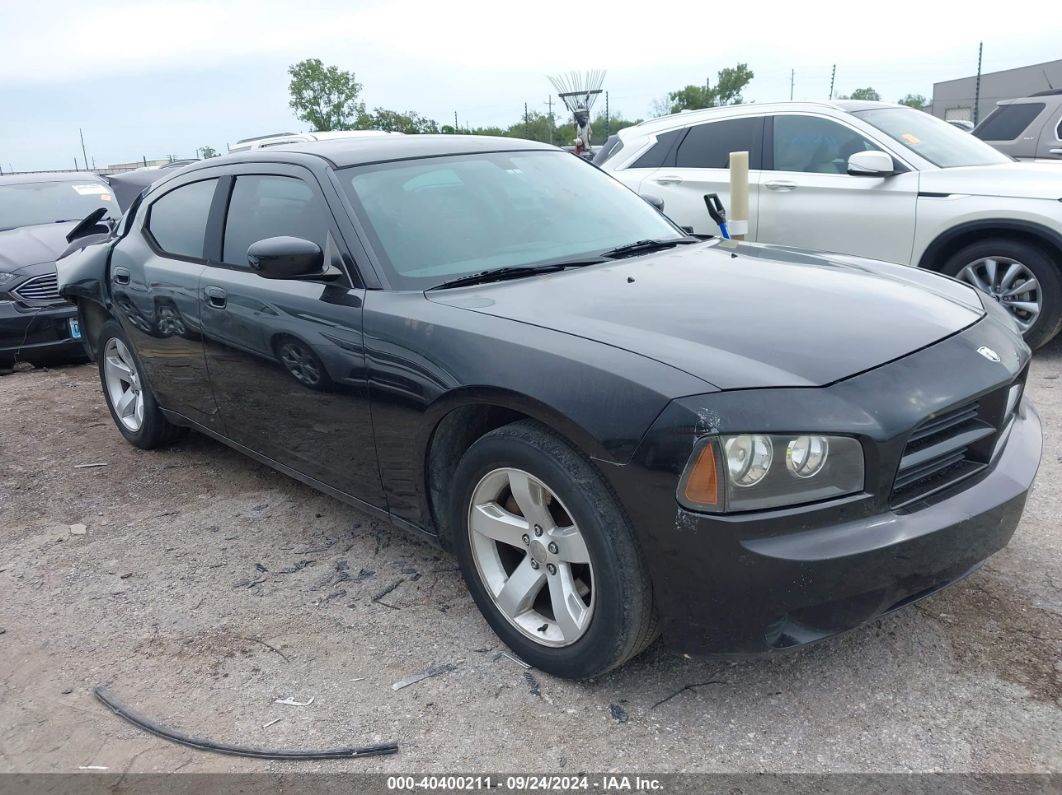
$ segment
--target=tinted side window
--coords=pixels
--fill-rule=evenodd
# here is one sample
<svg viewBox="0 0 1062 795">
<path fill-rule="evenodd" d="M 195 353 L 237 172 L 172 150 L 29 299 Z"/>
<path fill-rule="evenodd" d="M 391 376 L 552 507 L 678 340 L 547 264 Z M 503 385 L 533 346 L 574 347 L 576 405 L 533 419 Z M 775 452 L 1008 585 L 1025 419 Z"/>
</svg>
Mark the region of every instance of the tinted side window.
<svg viewBox="0 0 1062 795">
<path fill-rule="evenodd" d="M 775 116 L 773 123 L 773 170 L 811 173 L 846 174 L 848 157 L 857 152 L 880 150 L 877 146 L 856 132 L 841 124 L 819 117 L 792 115 Z"/>
<path fill-rule="evenodd" d="M 307 183 L 298 178 L 272 175 L 251 175 L 236 177 L 229 204 L 223 240 L 223 261 L 229 264 L 247 266 L 247 250 L 254 242 L 271 237 L 288 236 L 302 238 L 317 243 L 323 252 L 327 250 L 328 222 L 328 210 Z"/>
<path fill-rule="evenodd" d="M 217 179 L 210 179 L 180 187 L 166 194 L 153 203 L 150 207 L 147 228 L 157 244 L 164 252 L 178 256 L 200 259 L 204 258 L 206 227 Z"/>
<path fill-rule="evenodd" d="M 675 142 L 685 133 L 685 129 L 680 129 L 658 135 L 656 144 L 629 167 L 632 168 L 655 168 L 667 165 L 672 165 L 674 161 L 672 154 Z"/>
<path fill-rule="evenodd" d="M 611 135 L 599 148 L 592 161 L 596 165 L 600 165 L 610 158 L 619 153 L 623 146 L 622 142 L 618 135 Z"/>
<path fill-rule="evenodd" d="M 676 167 L 725 169 L 729 167 L 729 153 L 737 151 L 749 151 L 751 169 L 761 169 L 761 143 L 762 117 L 726 120 L 693 126 L 677 149 Z"/>
<path fill-rule="evenodd" d="M 977 137 L 986 141 L 1011 141 L 1016 139 L 1045 108 L 1045 103 L 1020 103 L 997 107 L 972 133 Z"/>
</svg>

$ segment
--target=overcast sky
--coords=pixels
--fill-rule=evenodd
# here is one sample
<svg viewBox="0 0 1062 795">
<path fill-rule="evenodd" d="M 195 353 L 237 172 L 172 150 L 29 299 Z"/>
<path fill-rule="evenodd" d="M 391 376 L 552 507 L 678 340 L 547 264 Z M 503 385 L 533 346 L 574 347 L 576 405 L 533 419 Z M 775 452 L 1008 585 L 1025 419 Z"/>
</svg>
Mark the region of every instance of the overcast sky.
<svg viewBox="0 0 1062 795">
<path fill-rule="evenodd" d="M 611 109 L 632 118 L 649 114 L 654 99 L 742 60 L 757 75 L 744 94 L 748 101 L 789 99 L 790 69 L 795 69 L 795 99 L 826 99 L 832 64 L 837 63 L 836 94 L 871 85 L 893 102 L 908 92 L 931 96 L 933 83 L 975 73 L 978 41 L 985 40 L 984 72 L 1062 58 L 1056 3 L 1036 0 L 1021 3 L 1022 14 L 998 13 L 961 3 L 746 2 L 729 4 L 699 0 L 658 0 L 654 2 L 522 2 L 466 0 L 363 2 L 356 0 L 107 0 L 0 0 L 0 165 L 6 171 L 72 167 L 81 150 L 77 129 L 83 127 L 89 158 L 99 165 L 168 156 L 189 157 L 204 144 L 224 151 L 226 144 L 255 134 L 307 129 L 288 109 L 287 65 L 312 56 L 356 73 L 367 105 L 417 111 L 446 124 L 457 111 L 461 125 L 508 125 L 522 116 L 524 102 L 541 111 L 552 89 L 545 75 L 573 69 L 606 68 Z"/>
</svg>

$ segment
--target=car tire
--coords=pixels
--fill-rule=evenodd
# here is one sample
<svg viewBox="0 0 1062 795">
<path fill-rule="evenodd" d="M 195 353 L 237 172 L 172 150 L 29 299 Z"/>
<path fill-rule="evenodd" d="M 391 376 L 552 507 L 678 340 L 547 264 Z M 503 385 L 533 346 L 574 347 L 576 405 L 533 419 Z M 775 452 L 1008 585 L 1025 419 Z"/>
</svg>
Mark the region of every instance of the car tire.
<svg viewBox="0 0 1062 795">
<path fill-rule="evenodd" d="M 632 529 L 612 490 L 584 455 L 539 423 L 527 419 L 496 429 L 474 442 L 461 458 L 454 477 L 450 519 L 460 568 L 472 596 L 492 629 L 520 658 L 539 670 L 562 678 L 587 679 L 603 674 L 642 652 L 658 635 L 649 574 Z"/>
<path fill-rule="evenodd" d="M 124 331 L 118 322 L 109 319 L 103 326 L 99 335 L 98 354 L 98 368 L 105 399 L 116 426 L 129 443 L 143 449 L 152 449 L 171 443 L 184 435 L 188 429 L 171 424 L 163 414 L 143 374 L 143 370 Z"/>
<path fill-rule="evenodd" d="M 1019 240 L 1007 238 L 994 238 L 975 242 L 960 249 L 946 261 L 940 271 L 976 287 L 999 301 L 1018 321 L 1027 344 L 1033 351 L 1051 340 L 1062 327 L 1062 277 L 1059 266 L 1039 247 Z M 1005 294 L 1030 283 L 1022 278 L 1035 277 L 1037 290 L 1011 295 Z M 1038 304 L 1039 308 L 1034 318 L 1015 304 L 1031 306 Z M 1021 267 L 1013 270 L 1016 275 L 1008 282 L 1007 277 L 1013 263 Z"/>
</svg>

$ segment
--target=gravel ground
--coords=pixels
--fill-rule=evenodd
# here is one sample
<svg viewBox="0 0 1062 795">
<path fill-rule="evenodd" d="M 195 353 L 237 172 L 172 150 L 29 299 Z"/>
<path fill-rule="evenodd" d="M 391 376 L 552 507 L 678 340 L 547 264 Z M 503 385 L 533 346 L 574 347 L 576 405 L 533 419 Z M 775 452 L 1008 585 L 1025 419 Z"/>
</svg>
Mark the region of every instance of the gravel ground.
<svg viewBox="0 0 1062 795">
<path fill-rule="evenodd" d="M 449 556 L 196 434 L 169 450 L 145 453 L 124 443 L 107 414 L 92 365 L 19 372 L 0 378 L 0 704 L 0 772 L 71 771 L 90 764 L 130 772 L 311 771 L 453 772 L 457 771 L 907 771 L 1056 772 L 1062 768 L 1062 394 L 1062 338 L 1036 356 L 1028 388 L 1043 417 L 1046 441 L 1038 479 L 1013 542 L 965 582 L 864 628 L 800 651 L 762 660 L 685 660 L 657 644 L 626 667 L 591 683 L 561 682 L 497 656 L 503 647 L 479 616 Z M 121 722 L 93 699 L 93 687 L 104 682 L 128 705 L 170 726 L 229 743 L 301 748 L 398 741 L 402 750 L 393 756 L 331 762 L 279 763 L 213 755 L 172 745 Z M 391 683 L 440 663 L 455 663 L 454 670 L 394 692 Z M 312 698 L 310 706 L 281 706 L 276 698 Z"/>
</svg>

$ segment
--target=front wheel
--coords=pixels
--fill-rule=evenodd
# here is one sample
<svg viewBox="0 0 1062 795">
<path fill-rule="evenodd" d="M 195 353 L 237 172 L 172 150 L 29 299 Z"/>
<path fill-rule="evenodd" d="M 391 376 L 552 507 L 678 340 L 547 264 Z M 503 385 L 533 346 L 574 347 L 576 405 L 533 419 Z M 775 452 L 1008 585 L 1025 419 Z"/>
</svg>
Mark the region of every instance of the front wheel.
<svg viewBox="0 0 1062 795">
<path fill-rule="evenodd" d="M 630 525 L 605 482 L 580 452 L 536 422 L 523 421 L 492 431 L 474 443 L 464 455 L 455 474 L 452 523 L 461 571 L 477 604 L 494 631 L 519 656 L 538 669 L 560 677 L 582 679 L 601 675 L 643 651 L 657 634 L 648 573 Z"/>
<path fill-rule="evenodd" d="M 991 297 L 1008 311 L 1017 324 L 1027 344 L 1035 350 L 1053 338 L 1062 326 L 1062 283 L 1058 267 L 1040 248 L 1018 240 L 999 238 L 976 242 L 965 247 L 952 256 L 942 267 L 942 272 L 967 283 Z"/>
<path fill-rule="evenodd" d="M 183 435 L 187 429 L 174 426 L 163 415 L 148 384 L 144 379 L 138 360 L 121 326 L 116 321 L 110 320 L 104 324 L 99 337 L 98 360 L 100 379 L 109 410 L 117 428 L 131 444 L 144 449 L 151 449 L 171 442 Z"/>
</svg>

